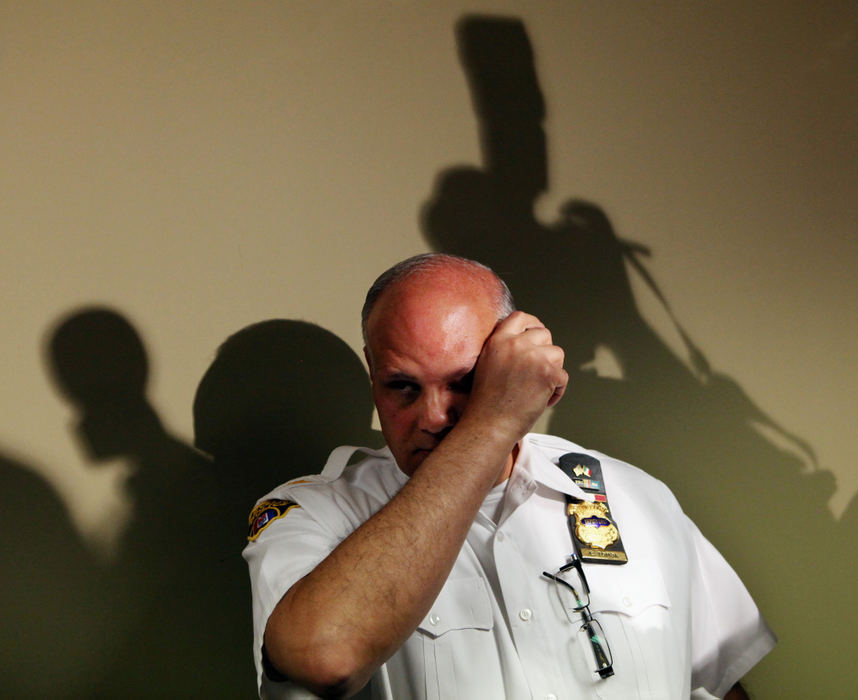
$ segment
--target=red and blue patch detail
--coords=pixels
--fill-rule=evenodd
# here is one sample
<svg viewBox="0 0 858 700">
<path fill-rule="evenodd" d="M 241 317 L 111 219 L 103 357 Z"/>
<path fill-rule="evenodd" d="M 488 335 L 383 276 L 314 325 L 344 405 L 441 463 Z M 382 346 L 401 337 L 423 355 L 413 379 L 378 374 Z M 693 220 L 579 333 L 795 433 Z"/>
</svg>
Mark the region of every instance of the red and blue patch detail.
<svg viewBox="0 0 858 700">
<path fill-rule="evenodd" d="M 301 507 L 296 503 L 291 501 L 279 499 L 272 499 L 261 502 L 254 507 L 248 519 L 249 525 L 248 540 L 252 541 L 256 540 L 263 530 L 274 521 L 286 515 L 291 509 Z"/>
</svg>

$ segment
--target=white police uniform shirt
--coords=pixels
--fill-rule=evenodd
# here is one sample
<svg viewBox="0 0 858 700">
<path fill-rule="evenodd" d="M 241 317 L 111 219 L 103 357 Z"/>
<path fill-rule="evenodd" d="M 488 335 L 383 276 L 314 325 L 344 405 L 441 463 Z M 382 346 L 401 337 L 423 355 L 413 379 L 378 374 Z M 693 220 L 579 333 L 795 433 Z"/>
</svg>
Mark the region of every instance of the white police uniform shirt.
<svg viewBox="0 0 858 700">
<path fill-rule="evenodd" d="M 482 511 L 478 513 L 451 573 L 428 614 L 398 652 L 376 673 L 372 681 L 374 697 L 443 700 L 459 698 L 617 698 L 687 698 L 700 687 L 719 698 L 774 646 L 775 639 L 736 573 L 683 513 L 668 487 L 635 467 L 552 436 L 529 434 L 524 440 L 504 494 L 497 524 Z M 256 661 L 262 698 L 311 697 L 288 683 L 273 682 L 262 672 L 261 641 L 268 617 L 285 592 L 398 492 L 408 477 L 398 469 L 389 450 L 369 451 L 362 462 L 343 468 L 354 448 L 337 448 L 322 475 L 287 482 L 261 500 L 282 499 L 299 504 L 266 524 L 244 551 L 252 581 Z M 629 560 L 626 564 L 584 564 L 591 591 L 590 610 L 601 623 L 613 655 L 615 676 L 600 680 L 591 654 L 558 604 L 552 582 L 541 574 L 567 563 L 572 546 L 565 510 L 565 494 L 590 500 L 555 464 L 567 451 L 590 454 L 600 460 L 613 518 L 619 528 Z"/>
</svg>

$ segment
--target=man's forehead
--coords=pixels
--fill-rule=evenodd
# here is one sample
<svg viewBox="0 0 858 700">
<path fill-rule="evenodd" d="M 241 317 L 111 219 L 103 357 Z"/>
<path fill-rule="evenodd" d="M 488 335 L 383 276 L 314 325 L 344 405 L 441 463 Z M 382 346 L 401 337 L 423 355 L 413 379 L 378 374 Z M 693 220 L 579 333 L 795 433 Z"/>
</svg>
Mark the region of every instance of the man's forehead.
<svg viewBox="0 0 858 700">
<path fill-rule="evenodd" d="M 431 352 L 448 353 L 462 352 L 477 342 L 480 346 L 491 331 L 497 318 L 492 276 L 481 279 L 473 275 L 433 275 L 408 278 L 391 285 L 379 298 L 368 319 L 368 339 L 371 351 L 380 352 L 391 344 L 400 345 L 405 339 Z"/>
<path fill-rule="evenodd" d="M 402 325 L 423 325 L 427 331 L 434 324 L 443 325 L 469 314 L 496 314 L 496 303 L 489 285 L 483 280 L 466 277 L 460 279 L 437 277 L 416 276 L 396 283 L 382 293 L 369 317 L 369 327 L 387 325 L 392 323 Z"/>
<path fill-rule="evenodd" d="M 413 314 L 422 307 L 431 305 L 453 307 L 469 302 L 475 305 L 484 305 L 487 310 L 496 308 L 497 288 L 497 281 L 489 271 L 479 270 L 465 270 L 457 268 L 441 268 L 429 270 L 421 270 L 393 283 L 379 296 L 370 318 L 378 311 L 394 311 L 400 316 Z"/>
</svg>

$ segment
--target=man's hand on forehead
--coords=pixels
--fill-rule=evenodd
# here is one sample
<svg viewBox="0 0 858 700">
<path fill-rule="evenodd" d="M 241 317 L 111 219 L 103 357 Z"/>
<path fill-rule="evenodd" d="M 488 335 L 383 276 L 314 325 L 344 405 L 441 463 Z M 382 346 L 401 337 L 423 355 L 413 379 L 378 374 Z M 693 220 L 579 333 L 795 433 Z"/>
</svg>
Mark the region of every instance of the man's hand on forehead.
<svg viewBox="0 0 858 700">
<path fill-rule="evenodd" d="M 564 354 L 562 349 L 553 344 L 551 333 L 537 317 L 517 310 L 498 324 L 485 342 L 475 368 L 474 385 L 466 412 L 478 414 L 488 420 L 500 420 L 522 436 L 529 430 L 546 408 L 557 403 L 564 393 L 569 377 L 563 368 Z"/>
</svg>

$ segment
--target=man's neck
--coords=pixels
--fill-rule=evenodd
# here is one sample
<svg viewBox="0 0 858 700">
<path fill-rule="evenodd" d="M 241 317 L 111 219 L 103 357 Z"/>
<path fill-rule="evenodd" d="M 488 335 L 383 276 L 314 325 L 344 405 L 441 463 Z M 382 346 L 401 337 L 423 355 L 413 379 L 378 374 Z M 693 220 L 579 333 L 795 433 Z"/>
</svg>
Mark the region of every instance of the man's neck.
<svg viewBox="0 0 858 700">
<path fill-rule="evenodd" d="M 517 442 L 508 456 L 504 467 L 500 474 L 498 479 L 495 484 L 496 486 L 508 480 L 511 475 L 512 471 L 520 453 L 521 445 L 521 441 Z"/>
</svg>

